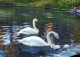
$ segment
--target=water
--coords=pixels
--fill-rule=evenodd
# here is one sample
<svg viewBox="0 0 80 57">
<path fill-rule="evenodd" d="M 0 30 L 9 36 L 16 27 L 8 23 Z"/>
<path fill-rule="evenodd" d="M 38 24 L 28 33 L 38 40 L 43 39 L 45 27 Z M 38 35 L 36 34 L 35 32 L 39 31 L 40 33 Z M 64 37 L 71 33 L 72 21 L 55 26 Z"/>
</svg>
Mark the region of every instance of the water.
<svg viewBox="0 0 80 57">
<path fill-rule="evenodd" d="M 0 7 L 0 57 L 47 57 L 45 56 L 52 57 L 67 57 L 65 56 L 69 57 L 76 54 L 76 50 L 78 53 L 80 50 L 80 32 L 79 28 L 80 30 L 80 24 L 79 26 L 80 22 L 80 16 L 76 16 L 78 15 L 72 13 L 72 12 L 60 10 L 47 9 L 43 8 L 27 7 L 7 7 L 3 6 L 5 7 Z M 51 38 L 52 43 L 57 44 L 55 45 L 60 45 L 61 47 L 61 48 L 57 50 L 52 50 L 48 51 L 46 50 L 51 49 L 49 48 L 45 49 L 46 53 L 42 52 L 41 52 L 37 54 L 31 54 L 27 52 L 23 51 L 26 50 L 28 50 L 28 48 L 29 47 L 25 47 L 22 45 L 16 42 L 15 39 L 19 38 L 17 36 L 17 32 L 22 29 L 26 27 L 32 27 L 32 22 L 33 18 L 37 18 L 39 22 L 36 25 L 39 30 L 40 31 L 38 36 L 45 40 L 46 42 L 46 34 L 50 31 L 54 31 L 58 33 L 60 37 L 60 38 L 58 41 L 55 37 L 54 40 L 52 35 Z M 69 44 L 70 46 L 70 48 L 64 49 L 63 50 L 63 45 L 65 44 Z M 37 49 L 36 52 L 38 50 L 41 49 L 42 48 L 37 48 L 39 49 L 36 48 L 30 47 L 29 48 L 34 49 Z M 35 52 L 35 51 L 32 51 L 30 52 Z"/>
</svg>

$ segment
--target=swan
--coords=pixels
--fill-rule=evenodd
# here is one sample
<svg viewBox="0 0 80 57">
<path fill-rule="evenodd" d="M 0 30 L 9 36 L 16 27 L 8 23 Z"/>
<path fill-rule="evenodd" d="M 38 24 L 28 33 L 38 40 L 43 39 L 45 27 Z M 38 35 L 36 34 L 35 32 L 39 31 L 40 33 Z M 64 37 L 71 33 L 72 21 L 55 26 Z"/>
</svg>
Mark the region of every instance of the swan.
<svg viewBox="0 0 80 57">
<path fill-rule="evenodd" d="M 39 21 L 35 18 L 33 20 L 33 28 L 29 27 L 23 29 L 18 32 L 17 36 L 19 36 L 21 34 L 27 34 L 28 35 L 32 34 L 36 34 L 40 31 L 36 28 L 35 23 L 35 22 Z"/>
<path fill-rule="evenodd" d="M 23 44 L 23 45 L 32 46 L 38 47 L 43 46 L 43 47 L 46 46 L 50 46 L 52 49 L 52 44 L 50 40 L 50 34 L 52 34 L 58 39 L 59 39 L 59 35 L 55 32 L 54 31 L 50 31 L 47 35 L 47 42 L 49 43 L 47 43 L 41 38 L 37 36 L 32 36 L 24 38 L 20 40 L 16 40 L 19 42 Z"/>
<path fill-rule="evenodd" d="M 70 45 L 66 44 L 62 47 L 65 48 L 69 48 L 69 46 Z"/>
</svg>

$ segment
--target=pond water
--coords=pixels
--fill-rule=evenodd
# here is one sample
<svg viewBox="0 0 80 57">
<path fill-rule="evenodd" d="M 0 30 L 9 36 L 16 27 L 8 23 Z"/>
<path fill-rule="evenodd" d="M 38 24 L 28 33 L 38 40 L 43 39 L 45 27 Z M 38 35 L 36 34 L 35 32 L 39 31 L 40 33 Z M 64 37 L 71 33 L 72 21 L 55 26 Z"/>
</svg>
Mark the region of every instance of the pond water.
<svg viewBox="0 0 80 57">
<path fill-rule="evenodd" d="M 80 16 L 76 16 L 78 15 L 72 13 L 72 12 L 64 10 L 60 10 L 50 9 L 44 8 L 28 7 L 8 7 L 2 6 L 4 7 L 0 7 L 0 57 L 47 57 L 45 56 L 54 57 L 68 57 L 72 56 L 76 54 L 76 52 L 79 52 L 80 50 L 80 44 L 79 46 L 80 42 Z M 37 21 L 36 25 L 40 32 L 39 32 L 38 36 L 42 38 L 46 41 L 46 36 L 49 31 L 54 31 L 58 33 L 60 37 L 60 39 L 58 40 L 54 38 L 54 40 L 52 35 L 51 38 L 52 43 L 57 44 L 55 45 L 60 45 L 61 47 L 60 49 L 56 50 L 51 50 L 50 52 L 48 51 L 49 52 L 46 51 L 45 55 L 43 52 L 42 52 L 38 54 L 31 54 L 27 52 L 24 51 L 28 49 L 26 47 L 24 50 L 24 46 L 16 42 L 15 39 L 20 38 L 18 37 L 17 36 L 17 32 L 22 29 L 26 27 L 32 27 L 32 21 L 35 17 L 36 18 L 38 19 L 38 23 Z M 66 44 L 70 45 L 70 47 L 66 49 L 63 49 L 63 45 Z M 34 50 L 35 51 L 30 51 L 32 52 L 36 51 Z M 21 49 L 22 47 L 23 49 L 23 50 Z M 31 48 L 30 46 L 29 48 Z M 45 49 L 47 50 L 49 49 Z"/>
</svg>

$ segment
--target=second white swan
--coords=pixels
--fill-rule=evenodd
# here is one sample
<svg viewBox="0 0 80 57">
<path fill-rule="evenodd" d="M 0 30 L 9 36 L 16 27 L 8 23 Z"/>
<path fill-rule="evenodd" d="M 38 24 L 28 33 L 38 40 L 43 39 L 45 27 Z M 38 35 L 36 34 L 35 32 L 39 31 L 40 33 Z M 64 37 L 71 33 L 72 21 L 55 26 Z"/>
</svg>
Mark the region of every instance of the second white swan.
<svg viewBox="0 0 80 57">
<path fill-rule="evenodd" d="M 19 31 L 17 35 L 22 34 L 27 34 L 28 35 L 32 34 L 36 34 L 40 31 L 36 28 L 35 23 L 35 22 L 39 21 L 35 18 L 34 20 L 33 18 L 33 28 L 29 27 L 23 29 Z"/>
</svg>

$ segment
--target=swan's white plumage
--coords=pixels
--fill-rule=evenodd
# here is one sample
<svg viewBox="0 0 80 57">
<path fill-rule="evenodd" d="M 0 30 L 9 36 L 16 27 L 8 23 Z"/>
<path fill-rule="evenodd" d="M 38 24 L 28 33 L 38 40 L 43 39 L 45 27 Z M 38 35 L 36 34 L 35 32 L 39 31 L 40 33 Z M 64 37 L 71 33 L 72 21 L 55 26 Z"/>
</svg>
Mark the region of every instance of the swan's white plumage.
<svg viewBox="0 0 80 57">
<path fill-rule="evenodd" d="M 36 34 L 40 31 L 36 28 L 35 23 L 35 22 L 39 21 L 35 18 L 34 20 L 33 18 L 33 28 L 29 27 L 23 29 L 18 32 L 17 36 L 20 34 L 27 34 L 28 35 L 32 34 Z"/>
<path fill-rule="evenodd" d="M 58 34 L 56 36 L 55 33 L 52 31 L 47 34 L 47 41 L 48 41 L 48 43 L 45 42 L 43 39 L 37 36 L 30 36 L 30 37 L 27 37 L 20 40 L 18 40 L 21 43 L 25 45 L 28 45 L 28 46 L 49 46 L 52 47 L 52 44 L 50 40 L 50 34 L 54 34 L 55 37 L 57 37 L 59 39 L 59 35 Z M 58 46 L 55 46 L 55 48 L 57 48 L 58 49 Z M 54 47 L 54 46 L 53 47 Z"/>
<path fill-rule="evenodd" d="M 19 42 L 25 45 L 34 46 L 48 46 L 48 45 L 44 40 L 39 37 L 35 36 L 32 36 L 24 38 L 22 40 L 18 40 Z"/>
</svg>

